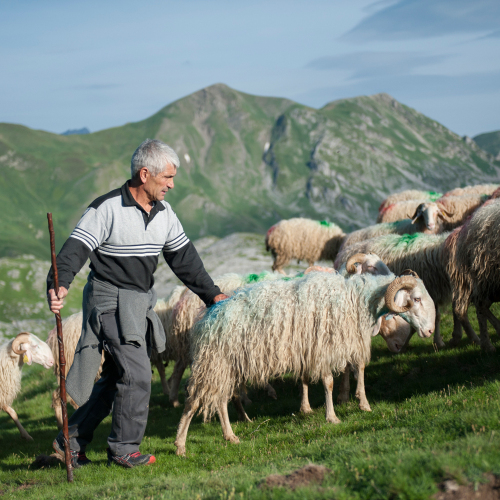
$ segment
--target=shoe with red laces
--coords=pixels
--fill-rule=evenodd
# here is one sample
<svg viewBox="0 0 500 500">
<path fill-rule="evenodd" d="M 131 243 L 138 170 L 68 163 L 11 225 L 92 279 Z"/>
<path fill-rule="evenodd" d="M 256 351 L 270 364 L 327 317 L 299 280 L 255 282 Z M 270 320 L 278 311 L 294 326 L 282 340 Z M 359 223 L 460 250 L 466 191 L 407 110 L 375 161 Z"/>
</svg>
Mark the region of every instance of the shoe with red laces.
<svg viewBox="0 0 500 500">
<path fill-rule="evenodd" d="M 83 466 L 89 465 L 92 463 L 91 460 L 86 457 L 85 451 L 70 450 L 71 464 L 73 468 L 79 468 Z M 53 440 L 53 448 L 55 451 L 58 458 L 63 462 L 65 462 L 65 453 L 64 446 L 61 445 L 57 439 Z"/>
<path fill-rule="evenodd" d="M 123 467 L 128 468 L 132 468 L 137 466 L 153 464 L 156 460 L 154 456 L 150 454 L 143 455 L 138 451 L 130 454 L 120 455 L 112 455 L 110 450 L 108 447 L 107 451 L 108 457 L 108 466 L 114 463 Z"/>
</svg>

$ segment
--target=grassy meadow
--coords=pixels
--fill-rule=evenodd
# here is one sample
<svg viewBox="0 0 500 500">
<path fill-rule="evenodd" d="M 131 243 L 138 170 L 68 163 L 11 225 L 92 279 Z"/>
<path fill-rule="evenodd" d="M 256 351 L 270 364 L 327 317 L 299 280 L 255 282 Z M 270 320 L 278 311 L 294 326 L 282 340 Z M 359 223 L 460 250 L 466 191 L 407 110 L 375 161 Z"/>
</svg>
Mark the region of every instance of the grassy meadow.
<svg viewBox="0 0 500 500">
<path fill-rule="evenodd" d="M 0 496 L 6 499 L 98 498 L 251 499 L 262 498 L 427 499 L 437 492 L 440 481 L 453 479 L 460 484 L 482 482 L 486 472 L 500 474 L 500 360 L 498 354 L 486 354 L 465 339 L 458 348 L 435 351 L 430 340 L 413 338 L 409 350 L 404 354 L 392 355 L 378 336 L 373 342 L 372 361 L 366 371 L 367 396 L 374 411 L 368 413 L 360 411 L 354 398 L 355 382 L 351 380 L 351 400 L 347 405 L 334 407 L 341 422 L 338 426 L 325 423 L 323 389 L 320 383 L 310 387 L 310 401 L 315 413 L 305 416 L 298 413 L 300 402 L 299 385 L 290 376 L 272 383 L 278 395 L 278 401 L 270 400 L 264 390 L 249 388 L 249 395 L 254 403 L 246 409 L 252 423 L 237 423 L 235 410 L 230 406 L 230 418 L 242 444 L 234 445 L 224 442 L 218 419 L 204 425 L 199 416 L 193 420 L 187 440 L 187 457 L 175 456 L 174 438 L 183 407 L 173 409 L 162 393 L 158 375 L 155 371 L 148 424 L 141 452 L 155 454 L 157 462 L 151 466 L 131 470 L 106 466 L 106 438 L 110 428 L 110 416 L 101 425 L 86 453 L 94 464 L 74 471 L 74 483 L 68 485 L 64 468 L 34 469 L 31 465 L 38 454 L 51 454 L 51 443 L 57 432 L 49 395 L 55 386 L 54 374 L 38 366 L 25 366 L 22 392 L 13 405 L 34 442 L 24 442 L 7 413 L 0 413 Z M 332 471 L 320 485 L 312 485 L 292 491 L 281 488 L 271 490 L 258 487 L 268 474 L 286 474 L 309 463 L 324 465 Z M 446 340 L 451 337 L 452 319 L 449 311 L 443 317 L 442 326 Z M 499 338 L 491 330 L 493 343 L 500 349 Z"/>
</svg>

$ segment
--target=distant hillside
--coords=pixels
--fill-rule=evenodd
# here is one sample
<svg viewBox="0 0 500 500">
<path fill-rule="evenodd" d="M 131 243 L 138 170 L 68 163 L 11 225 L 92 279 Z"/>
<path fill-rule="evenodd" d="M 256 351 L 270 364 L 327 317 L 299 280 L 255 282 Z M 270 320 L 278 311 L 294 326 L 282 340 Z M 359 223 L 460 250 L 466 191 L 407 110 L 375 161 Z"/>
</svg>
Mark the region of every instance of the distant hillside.
<svg viewBox="0 0 500 500">
<path fill-rule="evenodd" d="M 89 134 L 90 132 L 90 130 L 88 128 L 84 127 L 85 128 L 77 129 L 71 129 L 67 130 L 60 135 L 78 135 Z"/>
<path fill-rule="evenodd" d="M 192 239 L 208 235 L 223 236 L 239 231 L 261 233 L 281 218 L 300 216 L 336 221 L 347 230 L 374 223 L 379 203 L 388 193 L 410 187 L 440 191 L 472 183 L 499 182 L 500 163 L 496 162 L 472 141 L 467 142 L 438 123 L 384 94 L 336 101 L 316 110 L 285 99 L 251 96 L 218 83 L 177 101 L 145 120 L 90 134 L 63 136 L 9 124 L 0 124 L 0 211 L 0 256 L 14 256 L 28 253 L 46 259 L 48 255 L 47 211 L 53 211 L 57 243 L 60 247 L 89 202 L 97 196 L 122 184 L 129 176 L 130 156 L 141 141 L 148 137 L 164 140 L 178 151 L 182 164 L 176 179 L 176 188 L 166 196 Z"/>
<path fill-rule="evenodd" d="M 500 160 L 500 131 L 493 131 L 495 132 L 485 133 L 478 135 L 473 138 L 476 143 L 483 149 L 489 153 L 493 156 L 498 160 Z"/>
</svg>

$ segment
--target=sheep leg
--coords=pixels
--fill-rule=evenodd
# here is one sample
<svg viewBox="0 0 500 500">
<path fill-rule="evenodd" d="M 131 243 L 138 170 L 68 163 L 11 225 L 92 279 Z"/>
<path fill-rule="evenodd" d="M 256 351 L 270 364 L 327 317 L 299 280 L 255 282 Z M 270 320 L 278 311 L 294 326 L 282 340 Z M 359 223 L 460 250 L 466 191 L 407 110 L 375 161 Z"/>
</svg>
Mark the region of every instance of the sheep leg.
<svg viewBox="0 0 500 500">
<path fill-rule="evenodd" d="M 350 381 L 350 367 L 351 366 L 347 365 L 342 375 L 340 386 L 339 394 L 337 400 L 337 404 L 349 403 Z"/>
<path fill-rule="evenodd" d="M 241 399 L 239 395 L 234 395 L 232 399 L 233 404 L 237 412 L 238 416 L 238 420 L 244 422 L 251 422 L 251 420 L 246 413 L 243 407 Z"/>
<path fill-rule="evenodd" d="M 239 444 L 240 442 L 238 437 L 234 433 L 231 426 L 228 414 L 227 405 L 227 401 L 219 404 L 217 410 L 219 417 L 223 433 L 224 439 L 234 444 Z"/>
<path fill-rule="evenodd" d="M 277 271 L 282 274 L 286 274 L 283 269 L 284 267 L 288 265 L 290 259 L 287 258 L 282 255 L 275 255 L 275 259 L 272 268 L 273 271 Z"/>
<path fill-rule="evenodd" d="M 470 323 L 467 315 L 465 315 L 465 317 L 459 320 L 464 329 L 466 334 L 470 341 L 478 345 L 480 345 L 480 340 L 472 327 Z M 454 314 L 454 321 L 455 319 L 455 312 Z"/>
<path fill-rule="evenodd" d="M 359 408 L 364 411 L 372 411 L 365 394 L 364 375 L 365 365 L 358 365 L 358 378 L 357 383 L 356 396 L 359 401 Z"/>
<path fill-rule="evenodd" d="M 462 324 L 455 312 L 453 309 L 453 328 L 452 337 L 448 343 L 449 347 L 454 347 L 458 346 L 461 340 L 463 332 L 462 329 Z"/>
<path fill-rule="evenodd" d="M 326 421 L 332 423 L 337 424 L 341 422 L 336 415 L 334 409 L 332 393 L 333 389 L 334 381 L 332 373 L 330 373 L 322 377 L 325 392 L 326 412 Z"/>
<path fill-rule="evenodd" d="M 14 409 L 11 407 L 6 405 L 1 408 L 12 418 L 12 419 L 16 425 L 20 433 L 22 438 L 27 440 L 29 441 L 33 441 L 33 439 L 23 427 L 19 420 L 18 416 Z"/>
<path fill-rule="evenodd" d="M 299 410 L 301 413 L 308 414 L 313 412 L 310 406 L 308 396 L 308 389 L 309 379 L 308 375 L 304 374 L 302 378 L 301 403 L 300 410 Z"/>
<path fill-rule="evenodd" d="M 189 400 L 186 404 L 183 414 L 180 421 L 175 442 L 174 443 L 176 447 L 176 455 L 181 456 L 185 456 L 186 452 L 186 447 L 185 449 L 187 435 L 190 423 L 198 408 L 198 404 L 194 405 Z"/>
<path fill-rule="evenodd" d="M 163 394 L 165 395 L 169 394 L 169 385 L 166 379 L 165 372 L 165 367 L 162 361 L 157 359 L 154 363 L 154 364 L 159 374 L 162 387 Z"/>
<path fill-rule="evenodd" d="M 488 308 L 482 303 L 476 303 L 476 310 L 480 331 L 480 344 L 482 349 L 487 352 L 495 352 L 496 348 L 492 344 L 489 338 L 488 329 L 487 318 L 487 314 Z"/>
<path fill-rule="evenodd" d="M 484 313 L 487 318 L 496 331 L 497 334 L 500 335 L 500 322 L 496 317 L 491 311 L 489 308 L 491 307 L 492 303 L 492 301 L 488 301 L 488 302 L 484 304 L 485 306 L 483 310 Z"/>
<path fill-rule="evenodd" d="M 272 386 L 268 383 L 267 383 L 265 387 L 266 392 L 267 390 L 267 395 L 271 398 L 275 400 L 277 400 L 277 396 L 276 392 Z"/>
<path fill-rule="evenodd" d="M 179 359 L 175 364 L 174 369 L 172 375 L 169 380 L 170 387 L 169 392 L 169 400 L 175 408 L 181 405 L 178 400 L 179 389 L 182 378 L 187 365 L 187 363 Z"/>
<path fill-rule="evenodd" d="M 441 315 L 439 306 L 437 306 L 436 309 L 435 329 L 434 336 L 434 343 L 437 347 L 441 348 L 445 347 L 445 344 L 441 336 L 440 331 L 440 323 Z"/>
<path fill-rule="evenodd" d="M 247 387 L 243 387 L 240 393 L 240 398 L 242 403 L 245 407 L 251 405 L 252 403 L 252 402 L 248 396 L 246 388 Z"/>
<path fill-rule="evenodd" d="M 58 429 L 62 429 L 63 425 L 61 401 L 60 396 L 60 387 L 59 387 L 53 391 L 52 398 L 52 408 L 54 409 L 56 418 L 57 424 L 56 423 Z M 71 404 L 75 410 L 79 408 L 71 397 L 67 394 L 67 403 Z"/>
</svg>

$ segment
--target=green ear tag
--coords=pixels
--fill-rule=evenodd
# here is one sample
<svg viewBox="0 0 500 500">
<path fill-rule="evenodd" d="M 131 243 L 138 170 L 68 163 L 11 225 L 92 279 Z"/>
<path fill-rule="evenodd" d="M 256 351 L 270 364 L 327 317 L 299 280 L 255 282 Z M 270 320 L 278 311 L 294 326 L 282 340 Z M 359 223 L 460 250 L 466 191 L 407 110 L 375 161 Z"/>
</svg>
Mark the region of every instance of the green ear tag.
<svg viewBox="0 0 500 500">
<path fill-rule="evenodd" d="M 23 358 L 23 362 L 26 363 L 30 362 L 29 361 L 29 360 L 26 354 L 24 354 Z"/>
</svg>

